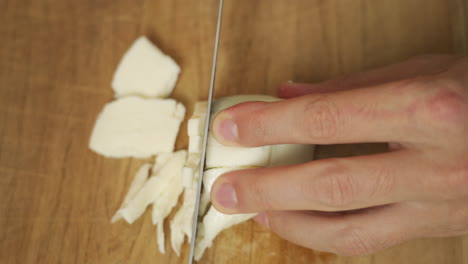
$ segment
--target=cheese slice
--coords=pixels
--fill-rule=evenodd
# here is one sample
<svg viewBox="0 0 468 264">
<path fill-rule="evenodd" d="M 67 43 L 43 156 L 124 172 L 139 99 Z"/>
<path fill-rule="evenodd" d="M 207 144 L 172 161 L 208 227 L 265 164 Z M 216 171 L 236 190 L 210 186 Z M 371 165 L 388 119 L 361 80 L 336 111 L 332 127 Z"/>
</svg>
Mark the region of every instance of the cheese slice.
<svg viewBox="0 0 468 264">
<path fill-rule="evenodd" d="M 123 201 L 121 206 L 120 209 L 125 208 L 128 204 L 129 201 L 134 198 L 137 193 L 139 192 L 146 182 L 148 178 L 150 170 L 152 166 L 151 164 L 147 163 L 143 165 L 142 165 L 137 172 Z M 114 223 L 122 219 L 122 217 L 119 211 L 117 211 L 117 212 L 112 218 L 110 223 Z"/>
<path fill-rule="evenodd" d="M 161 253 L 165 253 L 164 232 L 163 227 L 164 219 L 168 216 L 171 211 L 177 204 L 179 197 L 183 190 L 182 177 L 182 170 L 186 161 L 187 153 L 185 150 L 181 150 L 172 154 L 170 158 L 166 163 L 159 171 L 155 177 L 160 178 L 159 185 L 152 192 L 159 194 L 152 203 L 152 222 L 154 225 L 158 225 L 157 234 L 157 240 L 159 249 Z"/>
<path fill-rule="evenodd" d="M 178 132 L 185 113 L 185 108 L 182 104 L 170 99 L 145 99 L 137 97 L 125 97 L 107 104 L 97 118 L 90 140 L 89 147 L 96 152 L 105 156 L 119 158 L 127 157 L 146 158 L 162 152 L 173 152 L 175 143 Z"/>
<path fill-rule="evenodd" d="M 171 245 L 175 253 L 179 256 L 180 254 L 180 249 L 185 237 L 189 240 L 191 239 L 192 227 L 192 221 L 194 213 L 195 206 L 197 193 L 197 184 L 198 177 L 194 174 L 195 178 L 191 180 L 193 182 L 192 186 L 185 188 L 184 193 L 183 203 L 170 223 L 171 235 Z"/>
<path fill-rule="evenodd" d="M 167 98 L 173 90 L 180 72 L 180 68 L 172 58 L 166 55 L 147 39 L 143 36 L 136 40 L 124 55 L 114 74 L 112 82 L 112 87 L 118 97 L 133 95 L 148 97 L 152 97 Z"/>
</svg>

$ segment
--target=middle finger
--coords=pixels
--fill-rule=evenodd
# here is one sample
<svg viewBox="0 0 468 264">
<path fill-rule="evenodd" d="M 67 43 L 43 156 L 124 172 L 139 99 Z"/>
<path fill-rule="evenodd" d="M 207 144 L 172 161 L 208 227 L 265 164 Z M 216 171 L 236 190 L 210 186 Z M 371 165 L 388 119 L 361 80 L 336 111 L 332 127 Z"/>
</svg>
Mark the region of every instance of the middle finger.
<svg viewBox="0 0 468 264">
<path fill-rule="evenodd" d="M 298 210 L 343 211 L 370 207 L 425 197 L 429 194 L 430 181 L 421 179 L 430 179 L 429 175 L 434 172 L 429 168 L 416 166 L 422 162 L 413 150 L 405 150 L 373 155 L 319 160 L 299 165 L 270 168 L 248 169 L 228 173 L 220 177 L 215 183 L 211 192 L 213 205 L 219 210 L 225 213 L 248 213 L 269 210 Z"/>
</svg>

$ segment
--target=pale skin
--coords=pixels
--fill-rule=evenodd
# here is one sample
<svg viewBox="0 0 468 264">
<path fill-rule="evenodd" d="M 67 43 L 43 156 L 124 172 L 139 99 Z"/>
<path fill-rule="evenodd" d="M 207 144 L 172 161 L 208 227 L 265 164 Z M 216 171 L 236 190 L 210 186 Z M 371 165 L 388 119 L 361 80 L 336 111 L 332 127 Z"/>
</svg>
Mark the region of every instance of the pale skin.
<svg viewBox="0 0 468 264">
<path fill-rule="evenodd" d="M 255 220 L 287 240 L 309 248 L 344 255 L 366 255 L 411 239 L 426 237 L 454 236 L 468 233 L 468 59 L 452 56 L 434 55 L 412 59 L 402 63 L 317 84 L 283 83 L 279 88 L 279 96 L 288 100 L 273 103 L 255 102 L 243 103 L 219 113 L 212 124 L 212 130 L 217 140 L 225 145 L 251 147 L 282 143 L 327 144 L 377 142 L 389 142 L 389 152 L 363 156 L 318 160 L 295 166 L 240 170 L 223 175 L 214 184 L 211 195 L 214 206 L 222 212 L 230 214 L 260 212 Z"/>
</svg>

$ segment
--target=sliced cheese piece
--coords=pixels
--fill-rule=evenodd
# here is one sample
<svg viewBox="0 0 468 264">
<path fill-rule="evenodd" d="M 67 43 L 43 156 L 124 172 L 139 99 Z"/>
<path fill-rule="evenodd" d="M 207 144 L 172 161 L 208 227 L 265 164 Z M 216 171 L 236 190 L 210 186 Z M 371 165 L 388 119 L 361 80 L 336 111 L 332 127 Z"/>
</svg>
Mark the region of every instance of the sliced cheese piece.
<svg viewBox="0 0 468 264">
<path fill-rule="evenodd" d="M 194 112 L 192 116 L 189 120 L 188 123 L 188 133 L 189 137 L 194 136 L 203 136 L 205 122 L 207 107 L 207 103 L 206 101 L 196 102 L 194 109 Z"/>
<path fill-rule="evenodd" d="M 187 160 L 182 172 L 183 176 L 183 185 L 185 188 L 189 188 L 192 186 L 195 175 L 198 179 L 198 177 L 200 162 L 201 157 L 199 153 L 189 153 Z"/>
<path fill-rule="evenodd" d="M 121 215 L 127 222 L 131 224 L 141 216 L 149 205 L 153 202 L 153 208 L 155 200 L 160 200 L 161 203 L 165 203 L 168 204 L 162 207 L 158 205 L 158 210 L 159 208 L 165 212 L 170 205 L 171 199 L 167 198 L 168 196 L 172 197 L 173 195 L 178 197 L 182 191 L 181 174 L 182 167 L 185 163 L 186 151 L 177 151 L 179 152 L 172 153 L 170 158 L 160 159 L 165 162 L 159 166 L 156 174 L 152 173 L 152 174 L 137 194 L 133 198 L 129 200 L 125 207 L 121 208 L 117 213 Z"/>
<path fill-rule="evenodd" d="M 140 191 L 136 194 L 134 198 L 129 201 L 127 205 L 123 208 L 118 210 L 117 214 L 120 214 L 124 220 L 131 224 L 136 220 L 143 214 L 145 210 L 160 194 L 160 193 L 153 191 L 157 189 L 157 186 L 161 184 L 161 180 L 159 177 L 151 176 L 147 181 Z"/>
<path fill-rule="evenodd" d="M 185 109 L 183 105 L 171 99 L 145 99 L 137 97 L 125 97 L 107 104 L 97 118 L 91 137 L 89 147 L 96 152 L 105 156 L 118 158 L 127 157 L 146 158 L 158 153 L 173 151 L 176 139 Z"/>
<path fill-rule="evenodd" d="M 189 136 L 189 144 L 188 151 L 192 153 L 201 153 L 202 149 L 203 141 L 203 137 L 201 136 Z"/>
<path fill-rule="evenodd" d="M 186 188 L 192 184 L 193 183 L 193 179 L 195 176 L 196 174 L 198 177 L 198 168 L 186 167 L 184 167 L 183 170 L 182 174 L 183 180 L 183 186 Z"/>
<path fill-rule="evenodd" d="M 170 159 L 173 155 L 173 152 L 168 152 L 170 153 L 159 153 L 154 160 L 155 160 L 154 164 L 152 167 L 151 172 L 151 176 L 156 176 L 158 175 L 160 171 L 164 166 Z"/>
<path fill-rule="evenodd" d="M 170 224 L 171 234 L 171 244 L 174 251 L 180 257 L 180 249 L 183 242 L 185 235 L 190 241 L 192 230 L 192 221 L 194 213 L 197 191 L 197 187 L 194 183 L 190 188 L 185 188 L 184 195 L 183 204 L 177 212 Z M 196 182 L 197 179 L 192 179 L 192 182 Z"/>
<path fill-rule="evenodd" d="M 162 223 L 157 225 L 157 242 L 159 251 L 163 254 L 165 254 L 165 237 L 163 224 Z"/>
<path fill-rule="evenodd" d="M 152 223 L 158 226 L 157 236 L 158 246 L 161 253 L 165 253 L 164 236 L 163 224 L 164 220 L 169 214 L 171 211 L 177 204 L 179 197 L 183 190 L 182 179 L 182 169 L 186 162 L 187 152 L 184 150 L 173 153 L 171 157 L 160 170 L 155 177 L 160 179 L 159 184 L 154 190 L 158 195 L 152 204 Z"/>
<path fill-rule="evenodd" d="M 124 55 L 114 74 L 112 82 L 112 87 L 118 97 L 130 95 L 136 95 L 150 97 L 156 97 L 165 98 L 169 96 L 174 88 L 181 69 L 172 58 L 166 55 L 147 39 L 144 35 L 136 40 Z"/>
<path fill-rule="evenodd" d="M 217 211 L 212 205 L 207 214 L 203 217 L 203 222 L 199 223 L 198 228 L 196 245 L 194 257 L 197 262 L 201 258 L 205 250 L 212 245 L 212 242 L 221 231 L 243 222 L 255 216 L 257 214 L 245 214 L 227 215 Z"/>
<path fill-rule="evenodd" d="M 147 180 L 149 175 L 150 170 L 152 165 L 148 163 L 146 163 L 140 167 L 136 174 L 124 199 L 120 208 L 122 208 L 126 207 L 129 201 L 135 197 L 135 196 L 141 189 Z M 118 221 L 123 218 L 122 217 L 118 210 L 111 220 L 111 223 L 114 223 Z"/>
<path fill-rule="evenodd" d="M 188 133 L 189 137 L 194 136 L 201 136 L 203 133 L 205 118 L 203 117 L 192 117 L 188 122 Z"/>
</svg>

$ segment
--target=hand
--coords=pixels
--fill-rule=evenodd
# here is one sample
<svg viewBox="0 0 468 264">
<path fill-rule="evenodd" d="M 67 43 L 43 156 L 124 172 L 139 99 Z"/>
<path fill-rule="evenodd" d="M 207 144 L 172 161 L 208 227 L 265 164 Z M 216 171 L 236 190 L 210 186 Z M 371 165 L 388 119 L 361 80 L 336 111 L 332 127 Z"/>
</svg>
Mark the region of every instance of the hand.
<svg viewBox="0 0 468 264">
<path fill-rule="evenodd" d="M 373 142 L 389 142 L 390 152 L 372 155 L 318 160 L 296 166 L 250 169 L 228 173 L 217 180 L 212 191 L 212 202 L 217 209 L 227 214 L 258 212 L 257 221 L 289 241 L 314 249 L 345 255 L 365 255 L 413 238 L 461 235 L 468 231 L 468 59 L 446 56 L 431 56 L 413 59 L 404 63 L 319 84 L 301 84 L 287 83 L 280 86 L 279 93 L 281 97 L 290 99 L 274 103 L 254 102 L 239 104 L 220 113 L 213 122 L 213 130 L 217 141 L 227 145 L 251 147 L 281 143 L 327 144 Z"/>
</svg>

